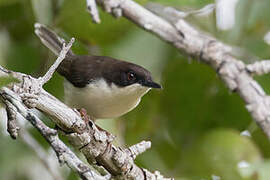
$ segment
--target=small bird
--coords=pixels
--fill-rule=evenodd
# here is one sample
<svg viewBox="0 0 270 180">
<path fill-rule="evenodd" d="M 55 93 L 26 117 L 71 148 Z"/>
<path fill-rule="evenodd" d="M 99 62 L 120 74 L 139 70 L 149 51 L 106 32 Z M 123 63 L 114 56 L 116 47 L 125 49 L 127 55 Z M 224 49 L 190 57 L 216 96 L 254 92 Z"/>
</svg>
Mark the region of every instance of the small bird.
<svg viewBox="0 0 270 180">
<path fill-rule="evenodd" d="M 103 56 L 75 55 L 71 50 L 67 53 L 65 58 L 59 66 L 56 72 L 65 77 L 64 85 L 65 101 L 68 105 L 74 108 L 84 108 L 93 120 L 100 119 L 115 118 L 125 114 L 135 108 L 139 103 L 143 95 L 144 95 L 152 88 L 161 88 L 161 85 L 153 81 L 150 72 L 144 68 L 138 65 L 109 57 Z M 49 48 L 55 55 L 59 55 L 65 40 L 60 37 L 55 33 L 42 24 L 36 23 L 35 26 L 35 32 L 43 44 Z"/>
</svg>

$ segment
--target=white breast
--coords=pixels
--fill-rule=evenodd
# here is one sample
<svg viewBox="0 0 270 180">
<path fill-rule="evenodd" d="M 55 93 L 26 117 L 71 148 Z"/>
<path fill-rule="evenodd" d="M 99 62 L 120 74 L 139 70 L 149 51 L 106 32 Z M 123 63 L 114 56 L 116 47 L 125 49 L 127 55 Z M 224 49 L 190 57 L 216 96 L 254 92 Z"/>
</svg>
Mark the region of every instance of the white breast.
<svg viewBox="0 0 270 180">
<path fill-rule="evenodd" d="M 104 79 L 99 79 L 83 88 L 79 88 L 75 87 L 66 80 L 64 84 L 65 90 L 65 100 L 67 104 L 75 108 L 85 108 L 90 116 L 95 119 L 113 118 L 118 117 L 130 111 L 136 107 L 139 103 L 143 95 L 147 93 L 151 89 L 138 84 L 134 84 L 129 86 L 123 87 L 119 87 L 114 84 L 108 85 Z"/>
</svg>

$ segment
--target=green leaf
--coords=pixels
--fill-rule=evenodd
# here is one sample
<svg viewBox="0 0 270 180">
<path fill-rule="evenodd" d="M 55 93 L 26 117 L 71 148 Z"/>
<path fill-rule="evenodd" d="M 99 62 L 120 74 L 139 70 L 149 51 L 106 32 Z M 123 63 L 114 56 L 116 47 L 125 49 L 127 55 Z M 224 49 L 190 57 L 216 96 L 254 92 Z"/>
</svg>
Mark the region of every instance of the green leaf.
<svg viewBox="0 0 270 180">
<path fill-rule="evenodd" d="M 21 82 L 17 79 L 11 76 L 6 76 L 4 77 L 0 77 L 0 88 L 4 86 L 6 86 L 11 83 L 17 83 Z"/>
<path fill-rule="evenodd" d="M 65 0 L 59 12 L 55 21 L 57 26 L 61 28 L 64 32 L 74 37 L 79 40 L 88 44 L 96 44 L 100 45 L 109 44 L 113 44 L 119 39 L 123 38 L 126 33 L 130 30 L 130 27 L 135 26 L 130 24 L 127 20 L 123 18 L 117 19 L 113 18 L 110 14 L 106 13 L 103 11 L 99 11 L 101 17 L 102 23 L 100 24 L 96 24 L 92 23 L 91 17 L 87 11 L 85 2 L 82 3 L 82 1 Z"/>
<path fill-rule="evenodd" d="M 240 132 L 229 129 L 216 129 L 209 132 L 202 136 L 196 145 L 191 147 L 190 153 L 187 157 L 186 155 L 185 164 L 188 167 L 185 173 L 186 173 L 192 176 L 196 175 L 197 177 L 208 179 L 212 175 L 216 175 L 221 177 L 221 179 L 228 180 L 234 179 L 243 180 L 242 175 L 252 174 L 248 172 L 240 172 L 239 174 L 239 169 L 244 170 L 244 168 L 258 164 L 263 162 L 261 154 L 258 148 L 250 138 L 246 137 L 240 135 Z"/>
<path fill-rule="evenodd" d="M 0 0 L 0 6 L 5 6 L 13 4 L 19 2 L 19 0 Z"/>
</svg>

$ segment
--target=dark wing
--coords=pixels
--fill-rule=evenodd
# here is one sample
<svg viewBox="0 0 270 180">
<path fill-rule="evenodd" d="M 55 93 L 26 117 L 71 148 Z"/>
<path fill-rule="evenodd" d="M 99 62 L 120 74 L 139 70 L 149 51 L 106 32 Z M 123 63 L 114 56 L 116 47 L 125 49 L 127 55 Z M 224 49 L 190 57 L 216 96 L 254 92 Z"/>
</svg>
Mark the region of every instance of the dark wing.
<svg viewBox="0 0 270 180">
<path fill-rule="evenodd" d="M 77 87 L 84 87 L 88 84 L 93 80 L 97 79 L 97 78 L 101 77 L 100 70 L 100 69 L 102 66 L 101 60 L 99 60 L 93 56 L 75 56 L 70 67 L 68 75 L 65 76 L 67 80 Z"/>
<path fill-rule="evenodd" d="M 103 77 L 105 72 L 109 73 L 114 71 L 114 66 L 115 68 L 120 61 L 121 64 L 121 61 L 109 57 L 103 56 L 80 56 L 74 55 L 76 56 L 73 56 L 72 62 L 70 65 L 68 73 L 64 74 L 62 74 L 65 78 L 75 86 L 78 87 L 84 87 L 92 81 L 97 79 Z"/>
<path fill-rule="evenodd" d="M 142 67 L 135 64 L 119 60 L 104 56 L 82 56 L 74 55 L 67 60 L 69 61 L 64 60 L 63 63 L 66 61 L 66 64 L 61 65 L 58 71 L 63 76 L 76 87 L 84 87 L 92 81 L 102 77 L 110 84 L 113 83 L 120 86 L 126 86 L 137 82 L 126 82 L 126 72 L 133 71 L 136 75 L 139 81 L 140 79 L 144 80 L 147 76 L 151 78 L 151 74 L 147 70 Z"/>
</svg>

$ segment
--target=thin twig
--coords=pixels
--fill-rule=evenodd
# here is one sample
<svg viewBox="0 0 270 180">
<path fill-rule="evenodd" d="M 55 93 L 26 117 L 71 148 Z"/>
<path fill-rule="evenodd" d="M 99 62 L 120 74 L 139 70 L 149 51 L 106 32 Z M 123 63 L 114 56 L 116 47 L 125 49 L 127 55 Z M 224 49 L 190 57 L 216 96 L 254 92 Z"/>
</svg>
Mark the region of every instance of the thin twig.
<svg viewBox="0 0 270 180">
<path fill-rule="evenodd" d="M 66 55 L 70 49 L 75 40 L 75 38 L 71 38 L 70 42 L 66 45 L 67 44 L 63 43 L 63 46 L 59 56 L 58 57 L 54 63 L 49 69 L 44 76 L 39 79 L 41 82 L 41 86 L 42 86 L 50 80 L 53 74 L 56 70 L 57 68 L 60 64 L 65 58 Z"/>
<path fill-rule="evenodd" d="M 172 44 L 176 48 L 188 55 L 201 61 L 211 66 L 218 74 L 231 91 L 237 92 L 246 104 L 246 108 L 251 114 L 254 119 L 268 137 L 270 140 L 270 96 L 267 96 L 262 88 L 253 78 L 243 62 L 232 55 L 232 47 L 221 42 L 207 34 L 198 30 L 184 20 L 185 19 L 172 16 L 167 19 L 167 16 L 161 17 L 158 16 L 131 0 L 98 0 L 98 2 L 102 7 L 106 7 L 108 9 L 112 9 L 116 7 L 111 4 L 117 5 L 117 8 L 122 10 L 125 17 L 142 28 L 147 30 L 158 36 L 163 40 Z M 167 9 L 166 13 L 170 13 L 167 6 L 162 8 Z"/>
<path fill-rule="evenodd" d="M 11 103 L 7 102 L 6 104 L 7 108 L 6 106 L 7 116 L 7 130 L 10 135 L 13 139 L 16 139 L 18 135 L 18 131 L 20 130 L 19 126 L 17 124 L 16 117 L 17 119 L 16 114 L 16 109 L 14 109 Z"/>
<path fill-rule="evenodd" d="M 50 116 L 57 125 L 59 127 L 66 132 L 69 132 L 65 135 L 69 138 L 69 140 L 72 146 L 80 150 L 84 155 L 87 159 L 89 163 L 97 163 L 102 166 L 113 176 L 119 176 L 119 178 L 125 179 L 125 178 L 142 180 L 143 179 L 155 179 L 166 180 L 169 178 L 164 178 L 157 170 L 153 173 L 145 169 L 139 167 L 135 164 L 131 153 L 113 145 L 110 143 L 113 139 L 111 135 L 101 130 L 89 119 L 90 123 L 86 123 L 78 113 L 71 109 L 41 88 L 41 91 L 38 98 L 36 102 L 36 108 Z M 28 89 L 21 88 L 20 87 L 21 91 L 9 92 L 13 99 L 18 99 L 19 95 Z M 28 76 L 18 73 L 22 76 L 17 75 L 16 71 L 11 74 L 22 79 L 28 78 L 32 79 L 33 77 Z M 140 144 L 146 147 L 140 147 L 140 149 L 144 149 L 148 149 L 150 144 L 148 142 Z M 23 106 L 17 103 L 22 101 L 19 100 L 11 102 L 17 107 Z M 24 117 L 28 116 L 22 110 L 22 112 L 17 108 Z M 47 134 L 52 134 L 55 132 L 52 130 L 48 130 Z M 110 175 L 103 177 L 105 179 L 110 177 Z M 16 85 L 19 86 L 25 83 L 20 83 Z M 36 81 L 30 81 L 33 83 L 39 83 Z M 142 151 L 140 150 L 136 151 L 136 153 Z M 51 144 L 52 148 L 54 146 Z M 3 89 L 6 91 L 6 88 Z M 48 132 L 53 131 L 50 133 Z"/>
<path fill-rule="evenodd" d="M 114 176 L 118 176 L 122 179 L 136 179 L 140 180 L 145 179 L 150 179 L 146 177 L 148 176 L 152 179 L 166 179 L 159 173 L 152 173 L 137 166 L 134 162 L 132 156 L 134 157 L 141 152 L 141 148 L 145 150 L 149 148 L 150 143 L 142 143 L 140 148 L 133 152 L 122 151 L 122 148 L 113 146 L 111 143 L 113 139 L 111 134 L 109 134 L 99 128 L 90 120 L 87 122 L 83 120 L 79 113 L 71 109 L 44 90 L 41 86 L 49 80 L 64 56 L 60 55 L 59 59 L 56 62 L 45 75 L 44 77 L 37 79 L 25 74 L 5 70 L 4 68 L 0 66 L 1 76 L 4 76 L 8 74 L 21 80 L 21 82 L 13 85 L 14 92 L 6 88 L 2 88 L 2 93 L 0 94 L 4 99 L 4 103 L 11 102 L 18 111 L 24 118 L 31 122 L 34 127 L 39 130 L 39 131 L 55 151 L 60 161 L 64 162 L 72 169 L 85 179 L 106 179 Z M 59 128 L 65 132 L 68 137 L 71 144 L 82 152 L 90 163 L 97 163 L 105 168 L 110 174 L 103 176 L 98 175 L 92 171 L 78 159 L 75 155 L 58 137 L 56 131 L 48 127 L 31 112 L 28 108 L 36 108 L 50 116 Z M 67 50 L 63 45 L 64 50 L 61 51 L 61 54 L 65 54 Z M 124 157 L 117 156 L 122 154 Z M 24 106 L 27 105 L 28 109 Z M 73 40 L 71 40 L 71 45 Z"/>
<path fill-rule="evenodd" d="M 270 73 L 270 60 L 260 60 L 262 61 L 258 61 L 252 64 L 248 64 L 246 67 L 247 71 L 253 74 L 257 75 L 261 75 Z"/>
<path fill-rule="evenodd" d="M 151 3 L 147 3 L 146 8 L 151 9 L 154 13 L 163 17 L 166 17 L 166 19 L 171 20 L 186 18 L 192 15 L 193 16 L 203 16 L 207 15 L 211 13 L 215 10 L 215 4 L 209 4 L 200 9 L 196 10 L 186 11 L 181 11 L 173 7 L 169 7 L 163 8 L 165 7 L 158 3 L 149 2 Z"/>
<path fill-rule="evenodd" d="M 131 146 L 127 149 L 130 154 L 130 156 L 134 159 L 140 154 L 141 154 L 147 150 L 147 149 L 151 148 L 151 142 L 149 141 L 143 141 L 139 143 L 132 146 Z"/>
<path fill-rule="evenodd" d="M 58 138 L 57 131 L 48 127 L 34 114 L 26 107 L 23 105 L 21 100 L 19 96 L 15 93 L 7 88 L 3 88 L 0 93 L 6 104 L 6 101 L 10 102 L 24 118 L 30 122 L 42 135 L 47 141 L 54 150 L 58 158 L 60 163 L 64 163 L 68 165 L 67 166 L 73 170 L 78 173 L 81 178 L 87 180 L 104 180 L 106 179 L 97 174 L 93 171 L 78 158 L 62 141 Z"/>
<path fill-rule="evenodd" d="M 99 23 L 101 22 L 98 11 L 97 7 L 96 2 L 95 0 L 86 0 L 87 6 L 88 11 L 91 16 L 94 23 Z"/>
</svg>

